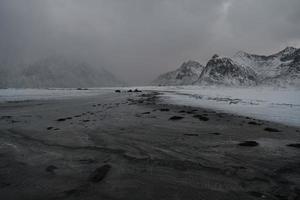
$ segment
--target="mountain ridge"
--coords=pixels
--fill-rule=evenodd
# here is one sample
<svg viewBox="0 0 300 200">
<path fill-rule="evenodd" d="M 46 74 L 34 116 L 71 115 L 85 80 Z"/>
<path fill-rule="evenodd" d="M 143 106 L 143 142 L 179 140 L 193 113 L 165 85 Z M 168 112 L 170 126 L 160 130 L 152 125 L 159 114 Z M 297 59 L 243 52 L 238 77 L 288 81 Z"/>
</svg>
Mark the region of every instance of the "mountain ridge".
<svg viewBox="0 0 300 200">
<path fill-rule="evenodd" d="M 188 85 L 217 85 L 238 86 L 256 86 L 260 85 L 275 86 L 280 86 L 284 87 L 290 85 L 300 87 L 300 49 L 293 47 L 286 47 L 286 48 L 276 53 L 269 55 L 264 55 L 250 54 L 243 51 L 239 51 L 231 57 L 222 57 L 216 54 L 211 58 L 203 68 L 199 76 L 196 81 L 194 81 L 195 77 L 192 77 Z M 163 73 L 160 78 L 161 85 L 173 85 L 174 77 L 165 76 Z M 181 67 L 175 70 L 167 73 L 180 73 Z M 176 84 L 179 85 L 186 85 L 188 84 Z M 188 79 L 188 75 L 184 78 Z M 154 81 L 153 83 L 158 83 Z"/>
</svg>

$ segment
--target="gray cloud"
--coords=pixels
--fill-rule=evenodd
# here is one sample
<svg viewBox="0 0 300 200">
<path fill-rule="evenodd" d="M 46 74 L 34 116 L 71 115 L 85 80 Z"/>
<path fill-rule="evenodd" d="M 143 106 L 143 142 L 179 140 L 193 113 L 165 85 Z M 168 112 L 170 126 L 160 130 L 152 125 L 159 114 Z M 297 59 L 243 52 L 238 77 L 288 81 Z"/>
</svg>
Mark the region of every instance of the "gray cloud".
<svg viewBox="0 0 300 200">
<path fill-rule="evenodd" d="M 94 64 L 108 69 L 125 80 L 134 83 L 140 83 L 147 82 L 155 78 L 158 74 L 173 69 L 188 59 L 195 59 L 204 63 L 215 53 L 230 55 L 239 50 L 261 53 L 270 53 L 281 49 L 288 45 L 300 46 L 300 0 L 294 0 L 189 0 L 62 0 L 0 0 L 0 59 L 5 60 L 29 60 L 53 54 L 63 54 L 80 57 Z"/>
</svg>

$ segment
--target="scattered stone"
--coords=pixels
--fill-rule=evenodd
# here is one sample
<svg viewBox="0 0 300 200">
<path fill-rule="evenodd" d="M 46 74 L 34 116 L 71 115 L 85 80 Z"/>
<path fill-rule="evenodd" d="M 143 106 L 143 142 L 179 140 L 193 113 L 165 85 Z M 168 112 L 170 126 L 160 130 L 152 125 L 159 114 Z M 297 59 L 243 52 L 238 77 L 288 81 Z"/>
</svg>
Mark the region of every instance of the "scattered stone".
<svg viewBox="0 0 300 200">
<path fill-rule="evenodd" d="M 208 117 L 200 115 L 194 115 L 193 117 L 198 119 L 202 121 L 207 121 L 210 119 Z"/>
<path fill-rule="evenodd" d="M 177 113 L 186 113 L 186 111 L 182 110 Z"/>
<path fill-rule="evenodd" d="M 55 121 L 57 121 L 61 122 L 62 121 L 66 121 L 66 118 L 60 118 Z"/>
<path fill-rule="evenodd" d="M 258 123 L 254 121 L 251 121 L 247 123 L 250 125 L 255 125 L 259 126 L 263 124 L 259 123 Z"/>
<path fill-rule="evenodd" d="M 47 127 L 47 130 L 52 130 L 54 128 L 52 127 Z"/>
<path fill-rule="evenodd" d="M 199 136 L 199 134 L 183 134 L 186 136 Z"/>
<path fill-rule="evenodd" d="M 207 134 L 216 135 L 220 135 L 222 133 L 215 132 L 211 132 L 213 133 L 209 133 Z"/>
<path fill-rule="evenodd" d="M 133 92 L 131 89 L 126 92 Z"/>
<path fill-rule="evenodd" d="M 288 144 L 287 146 L 296 148 L 300 148 L 300 143 L 296 143 L 292 144 Z"/>
<path fill-rule="evenodd" d="M 55 121 L 59 121 L 59 122 L 68 120 L 72 119 L 72 117 L 69 117 L 65 118 L 60 118 Z"/>
<path fill-rule="evenodd" d="M 179 116 L 173 116 L 168 119 L 170 120 L 180 120 L 184 118 L 185 117 Z"/>
<path fill-rule="evenodd" d="M 136 89 L 132 92 L 143 92 L 140 90 Z"/>
<path fill-rule="evenodd" d="M 90 175 L 89 180 L 90 181 L 94 183 L 95 183 L 99 182 L 105 178 L 107 174 L 110 170 L 111 169 L 111 165 L 107 164 L 104 165 L 98 168 Z"/>
<path fill-rule="evenodd" d="M 89 122 L 91 120 L 82 120 L 82 122 Z"/>
<path fill-rule="evenodd" d="M 0 182 L 0 188 L 4 188 L 10 186 L 12 184 L 5 182 Z"/>
<path fill-rule="evenodd" d="M 167 112 L 171 110 L 167 108 L 163 108 L 161 109 L 160 110 L 160 111 L 165 112 Z"/>
<path fill-rule="evenodd" d="M 142 112 L 144 113 L 140 113 L 143 114 L 150 114 L 150 112 Z"/>
<path fill-rule="evenodd" d="M 245 141 L 240 143 L 237 145 L 242 146 L 252 147 L 260 145 L 255 141 Z"/>
<path fill-rule="evenodd" d="M 46 169 L 47 172 L 54 173 L 56 169 L 59 169 L 57 167 L 53 165 L 49 165 Z"/>
<path fill-rule="evenodd" d="M 274 128 L 267 127 L 263 130 L 270 132 L 281 132 L 279 130 Z"/>
<path fill-rule="evenodd" d="M 11 119 L 13 117 L 11 116 L 1 116 L 0 120 L 1 119 Z"/>
<path fill-rule="evenodd" d="M 120 93 L 122 91 L 118 90 L 115 90 L 116 93 Z"/>
</svg>

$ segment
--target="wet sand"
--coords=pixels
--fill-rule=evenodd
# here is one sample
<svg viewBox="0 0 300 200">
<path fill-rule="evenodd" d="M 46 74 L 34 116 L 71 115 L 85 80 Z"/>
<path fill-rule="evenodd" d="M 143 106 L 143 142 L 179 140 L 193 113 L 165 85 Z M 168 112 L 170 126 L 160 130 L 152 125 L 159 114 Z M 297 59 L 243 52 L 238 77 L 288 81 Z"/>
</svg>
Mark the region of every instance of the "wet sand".
<svg viewBox="0 0 300 200">
<path fill-rule="evenodd" d="M 132 200 L 147 199 L 229 199 L 299 199 L 300 191 L 300 156 L 299 151 L 300 135 L 299 128 L 214 111 L 203 108 L 197 108 L 164 104 L 157 96 L 156 92 L 129 93 L 123 91 L 119 93 L 103 94 L 99 96 L 64 100 L 31 101 L 6 103 L 0 104 L 0 199 L 32 200 L 39 199 L 128 199 Z"/>
</svg>

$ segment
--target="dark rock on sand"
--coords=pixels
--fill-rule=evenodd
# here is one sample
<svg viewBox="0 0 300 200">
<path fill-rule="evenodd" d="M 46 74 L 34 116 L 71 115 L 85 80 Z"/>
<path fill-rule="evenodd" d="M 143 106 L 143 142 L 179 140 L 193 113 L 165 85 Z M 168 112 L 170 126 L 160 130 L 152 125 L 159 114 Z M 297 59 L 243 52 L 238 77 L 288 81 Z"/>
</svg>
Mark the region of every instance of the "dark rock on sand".
<svg viewBox="0 0 300 200">
<path fill-rule="evenodd" d="M 255 125 L 259 126 L 263 124 L 259 123 L 258 123 L 254 121 L 251 121 L 247 123 L 250 125 Z"/>
<path fill-rule="evenodd" d="M 213 133 L 209 133 L 207 134 L 216 135 L 220 135 L 222 133 L 215 132 L 211 132 Z"/>
<path fill-rule="evenodd" d="M 47 172 L 54 173 L 55 170 L 58 169 L 57 167 L 53 165 L 49 165 L 46 169 Z"/>
<path fill-rule="evenodd" d="M 140 113 L 143 114 L 150 114 L 150 112 L 142 112 L 144 113 Z"/>
<path fill-rule="evenodd" d="M 186 136 L 199 136 L 199 134 L 183 134 Z"/>
<path fill-rule="evenodd" d="M 267 127 L 263 130 L 270 132 L 281 132 L 279 130 L 274 128 Z"/>
<path fill-rule="evenodd" d="M 252 147 L 260 145 L 255 141 L 245 141 L 240 143 L 237 145 L 241 146 L 245 146 Z"/>
<path fill-rule="evenodd" d="M 13 117 L 11 116 L 1 116 L 0 119 L 11 119 Z"/>
<path fill-rule="evenodd" d="M 132 92 L 143 92 L 140 90 L 136 89 Z"/>
<path fill-rule="evenodd" d="M 163 112 L 168 112 L 170 110 L 167 108 L 163 108 L 159 110 Z"/>
<path fill-rule="evenodd" d="M 62 121 L 66 121 L 66 118 L 60 118 L 55 121 L 57 121 L 61 122 Z"/>
<path fill-rule="evenodd" d="M 54 128 L 52 127 L 47 127 L 47 130 L 52 130 Z"/>
<path fill-rule="evenodd" d="M 115 90 L 116 93 L 120 93 L 122 91 L 118 90 Z"/>
<path fill-rule="evenodd" d="M 59 121 L 58 122 L 69 120 L 73 118 L 72 117 L 69 117 L 65 118 L 60 118 L 55 121 Z"/>
<path fill-rule="evenodd" d="M 170 120 L 180 120 L 184 118 L 185 117 L 179 116 L 173 116 L 168 119 Z"/>
<path fill-rule="evenodd" d="M 193 117 L 198 119 L 202 121 L 207 121 L 210 119 L 208 117 L 200 115 L 194 115 Z"/>
<path fill-rule="evenodd" d="M 296 148 L 300 148 L 300 143 L 296 143 L 292 144 L 288 144 L 287 146 Z"/>
<path fill-rule="evenodd" d="M 110 170 L 111 169 L 111 165 L 107 164 L 104 165 L 98 168 L 90 175 L 89 180 L 90 181 L 95 183 L 99 182 L 105 178 L 107 174 Z"/>
</svg>

